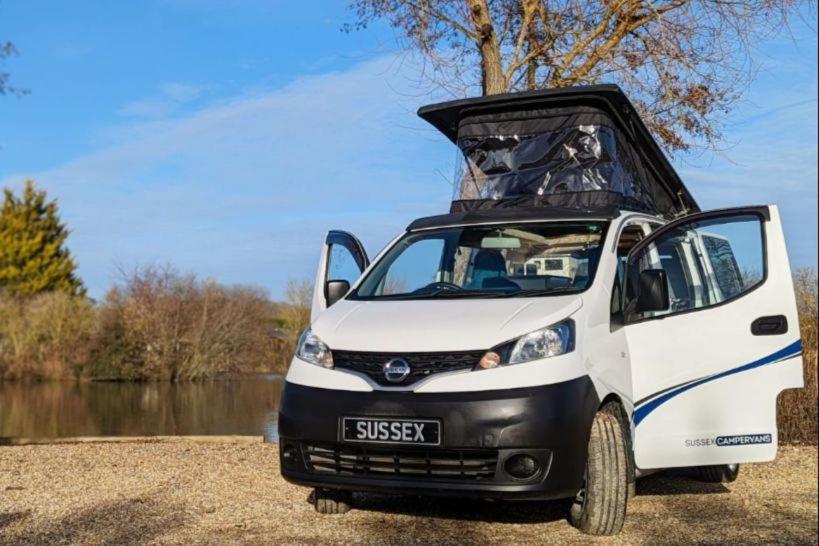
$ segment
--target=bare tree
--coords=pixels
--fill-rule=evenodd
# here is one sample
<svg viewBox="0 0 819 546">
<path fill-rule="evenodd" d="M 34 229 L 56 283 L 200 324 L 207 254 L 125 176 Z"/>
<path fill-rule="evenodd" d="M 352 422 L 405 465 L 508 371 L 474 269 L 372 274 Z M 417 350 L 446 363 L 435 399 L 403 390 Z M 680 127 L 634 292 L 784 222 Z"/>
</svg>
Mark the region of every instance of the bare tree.
<svg viewBox="0 0 819 546">
<path fill-rule="evenodd" d="M 286 328 L 296 336 L 309 325 L 310 321 L 311 304 L 313 293 L 313 283 L 307 279 L 295 280 L 297 279 L 290 279 L 287 285 L 285 294 L 286 298 L 286 303 L 280 311 L 285 323 Z"/>
<path fill-rule="evenodd" d="M 15 47 L 11 42 L 5 41 L 6 42 L 0 41 L 0 95 L 4 95 L 10 93 L 19 95 L 25 93 L 25 90 L 13 87 L 9 85 L 10 74 L 2 70 L 2 67 L 6 59 L 17 54 L 17 51 Z"/>
<path fill-rule="evenodd" d="M 403 46 L 422 52 L 432 70 L 427 75 L 457 95 L 463 95 L 479 81 L 483 94 L 608 82 L 619 83 L 632 99 L 649 127 L 671 153 L 698 145 L 713 147 L 720 138 L 720 120 L 735 102 L 755 72 L 751 58 L 754 41 L 781 30 L 800 0 L 352 0 L 349 7 L 356 13 L 356 22 L 343 27 L 348 31 L 365 28 L 372 20 L 385 19 L 398 31 Z"/>
<path fill-rule="evenodd" d="M 95 351 L 88 370 L 92 375 L 141 380 L 165 379 L 175 381 L 209 378 L 222 373 L 241 373 L 269 369 L 278 357 L 278 344 L 271 331 L 275 318 L 275 309 L 262 290 L 248 287 L 221 285 L 211 280 L 201 280 L 192 275 L 181 275 L 169 266 L 147 266 L 124 272 L 122 281 L 108 292 L 98 309 L 97 332 L 93 343 Z"/>
</svg>

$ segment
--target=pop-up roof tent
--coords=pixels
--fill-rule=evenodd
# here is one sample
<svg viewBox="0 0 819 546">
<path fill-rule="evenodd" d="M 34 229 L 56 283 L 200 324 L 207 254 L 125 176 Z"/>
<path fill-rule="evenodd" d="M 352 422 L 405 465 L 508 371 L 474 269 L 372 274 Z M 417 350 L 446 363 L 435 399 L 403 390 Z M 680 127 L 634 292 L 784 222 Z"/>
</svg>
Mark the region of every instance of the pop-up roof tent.
<svg viewBox="0 0 819 546">
<path fill-rule="evenodd" d="M 588 210 L 604 207 L 650 212 L 670 218 L 686 213 L 699 211 L 699 207 L 621 89 L 615 84 L 513 93 L 453 101 L 421 107 L 417 114 L 433 125 L 459 147 L 465 159 L 456 183 L 451 212 L 457 212 L 494 207 L 523 206 L 553 206 Z"/>
</svg>

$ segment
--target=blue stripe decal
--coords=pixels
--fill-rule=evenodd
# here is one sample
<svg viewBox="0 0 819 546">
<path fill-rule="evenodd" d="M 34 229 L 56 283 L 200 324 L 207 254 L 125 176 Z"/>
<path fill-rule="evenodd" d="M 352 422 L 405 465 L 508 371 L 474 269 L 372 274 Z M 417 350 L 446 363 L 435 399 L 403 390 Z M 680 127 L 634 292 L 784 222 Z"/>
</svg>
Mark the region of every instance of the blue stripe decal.
<svg viewBox="0 0 819 546">
<path fill-rule="evenodd" d="M 775 363 L 799 355 L 802 351 L 802 341 L 801 339 L 788 346 L 768 356 L 754 362 L 735 368 L 689 383 L 645 403 L 634 411 L 633 418 L 635 427 L 652 412 L 664 403 L 682 393 L 705 383 L 766 365 Z"/>
</svg>

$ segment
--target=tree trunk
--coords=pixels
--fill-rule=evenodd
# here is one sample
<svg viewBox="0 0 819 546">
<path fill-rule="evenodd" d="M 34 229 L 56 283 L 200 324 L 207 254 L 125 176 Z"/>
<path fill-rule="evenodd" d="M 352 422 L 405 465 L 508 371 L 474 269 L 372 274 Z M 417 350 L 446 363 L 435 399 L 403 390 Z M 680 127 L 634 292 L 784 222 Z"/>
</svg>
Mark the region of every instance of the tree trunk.
<svg viewBox="0 0 819 546">
<path fill-rule="evenodd" d="M 503 64 L 499 45 L 489 13 L 486 0 L 469 0 L 469 4 L 473 25 L 478 36 L 477 45 L 481 59 L 482 79 L 482 88 L 483 96 L 508 92 L 508 85 L 503 73 Z"/>
<path fill-rule="evenodd" d="M 531 60 L 527 63 L 526 82 L 527 80 L 526 90 L 533 90 L 537 88 L 536 76 L 537 64 L 535 60 Z"/>
<path fill-rule="evenodd" d="M 483 95 L 490 95 L 504 93 L 508 91 L 507 83 L 503 73 L 501 58 L 497 47 L 492 48 L 484 46 L 481 47 L 481 53 L 484 67 L 483 76 Z"/>
<path fill-rule="evenodd" d="M 533 52 L 537 51 L 542 47 L 538 39 L 536 23 L 536 19 L 538 8 L 538 0 L 525 0 L 521 3 L 522 13 L 522 21 L 528 21 L 526 31 L 527 55 L 532 55 Z M 526 89 L 531 90 L 536 89 L 537 85 L 536 79 L 537 75 L 538 61 L 537 57 L 533 57 L 527 62 L 526 69 Z"/>
</svg>

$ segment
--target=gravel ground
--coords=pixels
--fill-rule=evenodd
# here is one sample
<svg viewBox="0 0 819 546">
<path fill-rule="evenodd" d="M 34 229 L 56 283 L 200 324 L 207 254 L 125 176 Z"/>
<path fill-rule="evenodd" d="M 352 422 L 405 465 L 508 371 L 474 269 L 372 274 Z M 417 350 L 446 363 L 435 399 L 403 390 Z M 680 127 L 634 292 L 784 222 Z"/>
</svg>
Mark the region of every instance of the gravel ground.
<svg viewBox="0 0 819 546">
<path fill-rule="evenodd" d="M 576 532 L 565 520 L 562 503 L 506 503 L 371 496 L 356 497 L 357 509 L 343 516 L 319 516 L 307 502 L 309 490 L 286 483 L 279 477 L 276 446 L 258 443 L 190 440 L 119 443 L 90 443 L 0 447 L 0 544 L 91 543 L 361 543 L 384 544 L 434 543 L 526 543 L 539 542 L 588 543 L 590 538 Z M 737 482 L 728 486 L 698 483 L 682 476 L 654 475 L 638 482 L 638 495 L 631 501 L 624 533 L 603 543 L 746 543 L 750 542 L 817 543 L 817 449 L 813 447 L 783 447 L 775 463 L 744 466 Z"/>
</svg>

